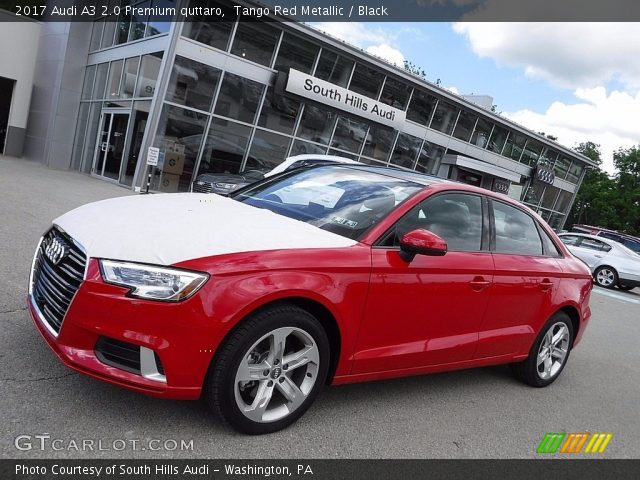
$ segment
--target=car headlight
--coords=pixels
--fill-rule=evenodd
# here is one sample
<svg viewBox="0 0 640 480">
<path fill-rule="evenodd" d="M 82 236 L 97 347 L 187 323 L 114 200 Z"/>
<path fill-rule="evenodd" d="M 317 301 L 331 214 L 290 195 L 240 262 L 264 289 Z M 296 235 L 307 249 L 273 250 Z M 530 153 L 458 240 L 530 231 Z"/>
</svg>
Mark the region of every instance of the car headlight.
<svg viewBox="0 0 640 480">
<path fill-rule="evenodd" d="M 213 184 L 215 185 L 215 187 L 222 189 L 229 190 L 234 189 L 232 188 L 236 187 L 236 184 L 231 183 L 227 183 L 217 182 Z"/>
<path fill-rule="evenodd" d="M 176 269 L 109 260 L 100 260 L 102 278 L 107 283 L 127 287 L 131 289 L 130 295 L 134 297 L 151 300 L 167 301 L 176 302 L 187 299 L 203 286 L 209 277 L 209 274 Z"/>
</svg>

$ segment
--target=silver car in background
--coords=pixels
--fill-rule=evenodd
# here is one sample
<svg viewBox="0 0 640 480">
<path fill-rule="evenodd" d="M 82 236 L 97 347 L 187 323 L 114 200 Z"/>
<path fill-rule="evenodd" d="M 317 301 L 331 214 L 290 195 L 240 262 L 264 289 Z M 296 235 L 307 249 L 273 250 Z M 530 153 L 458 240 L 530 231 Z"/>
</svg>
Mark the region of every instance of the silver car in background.
<svg viewBox="0 0 640 480">
<path fill-rule="evenodd" d="M 573 254 L 587 264 L 591 270 L 595 283 L 599 286 L 610 289 L 616 286 L 622 290 L 629 290 L 640 286 L 640 256 L 620 243 L 598 236 L 570 232 L 557 235 Z"/>
</svg>

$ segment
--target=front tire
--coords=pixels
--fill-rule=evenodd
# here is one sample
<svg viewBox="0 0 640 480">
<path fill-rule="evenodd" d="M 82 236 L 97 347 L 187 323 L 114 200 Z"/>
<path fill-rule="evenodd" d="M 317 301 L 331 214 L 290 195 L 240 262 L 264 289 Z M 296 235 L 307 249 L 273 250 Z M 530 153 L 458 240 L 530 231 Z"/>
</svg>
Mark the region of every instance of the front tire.
<svg viewBox="0 0 640 480">
<path fill-rule="evenodd" d="M 542 329 L 531 350 L 528 357 L 524 362 L 513 364 L 513 370 L 517 377 L 525 383 L 531 386 L 540 388 L 551 384 L 558 378 L 567 363 L 573 343 L 574 335 L 572 323 L 568 315 L 563 312 L 556 312 L 549 320 Z"/>
<path fill-rule="evenodd" d="M 250 315 L 221 346 L 214 358 L 208 374 L 203 395 L 212 410 L 237 430 L 249 434 L 262 434 L 274 432 L 287 427 L 300 418 L 313 402 L 325 382 L 329 365 L 329 343 L 326 333 L 318 321 L 308 312 L 291 304 L 280 304 Z"/>
<path fill-rule="evenodd" d="M 618 283 L 618 275 L 615 269 L 611 267 L 607 266 L 601 266 L 596 269 L 593 276 L 595 281 L 598 286 L 609 289 L 613 289 Z"/>
</svg>

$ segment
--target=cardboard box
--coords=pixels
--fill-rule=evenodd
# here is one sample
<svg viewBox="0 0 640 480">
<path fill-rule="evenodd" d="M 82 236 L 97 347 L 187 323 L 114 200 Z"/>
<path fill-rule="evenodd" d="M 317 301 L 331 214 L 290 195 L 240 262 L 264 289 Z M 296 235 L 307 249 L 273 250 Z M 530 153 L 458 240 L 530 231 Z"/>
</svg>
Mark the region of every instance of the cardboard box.
<svg viewBox="0 0 640 480">
<path fill-rule="evenodd" d="M 176 152 L 166 151 L 164 157 L 163 167 L 163 172 L 176 175 L 180 175 L 183 173 L 185 160 L 185 154 Z"/>
<path fill-rule="evenodd" d="M 164 147 L 165 151 L 169 152 L 173 152 L 183 154 L 185 153 L 185 145 L 181 144 L 177 137 L 166 137 L 164 141 Z"/>
<path fill-rule="evenodd" d="M 180 154 L 184 154 L 185 152 L 185 145 L 184 145 L 180 143 L 174 143 L 173 146 L 173 151 Z"/>
<path fill-rule="evenodd" d="M 168 193 L 173 193 L 178 192 L 179 186 L 180 175 L 178 175 L 167 173 L 163 173 L 161 177 L 160 184 L 160 191 Z"/>
</svg>

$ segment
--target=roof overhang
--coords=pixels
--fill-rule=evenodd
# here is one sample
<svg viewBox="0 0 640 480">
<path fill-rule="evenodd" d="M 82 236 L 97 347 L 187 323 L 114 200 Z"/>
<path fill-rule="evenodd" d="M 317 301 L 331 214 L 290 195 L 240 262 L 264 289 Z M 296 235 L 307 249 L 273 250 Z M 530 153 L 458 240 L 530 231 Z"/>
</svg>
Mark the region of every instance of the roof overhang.
<svg viewBox="0 0 640 480">
<path fill-rule="evenodd" d="M 479 172 L 484 173 L 508 180 L 517 183 L 521 183 L 521 175 L 516 172 L 479 160 L 459 155 L 448 154 L 443 157 L 442 163 L 459 166 L 464 168 L 468 168 Z"/>
</svg>

